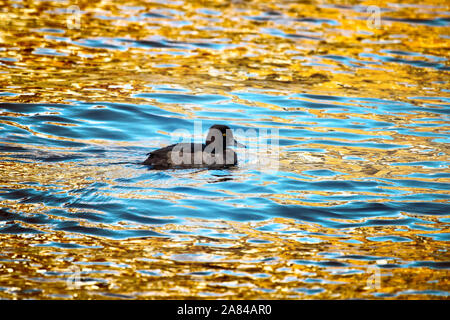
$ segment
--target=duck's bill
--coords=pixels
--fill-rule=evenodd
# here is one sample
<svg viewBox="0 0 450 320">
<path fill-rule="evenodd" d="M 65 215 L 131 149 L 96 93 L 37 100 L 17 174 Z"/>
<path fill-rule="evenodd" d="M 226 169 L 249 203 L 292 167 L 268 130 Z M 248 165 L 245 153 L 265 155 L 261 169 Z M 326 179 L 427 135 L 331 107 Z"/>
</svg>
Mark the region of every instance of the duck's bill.
<svg viewBox="0 0 450 320">
<path fill-rule="evenodd" d="M 234 141 L 234 145 L 240 148 L 246 148 L 248 147 L 240 143 L 235 140 Z"/>
</svg>

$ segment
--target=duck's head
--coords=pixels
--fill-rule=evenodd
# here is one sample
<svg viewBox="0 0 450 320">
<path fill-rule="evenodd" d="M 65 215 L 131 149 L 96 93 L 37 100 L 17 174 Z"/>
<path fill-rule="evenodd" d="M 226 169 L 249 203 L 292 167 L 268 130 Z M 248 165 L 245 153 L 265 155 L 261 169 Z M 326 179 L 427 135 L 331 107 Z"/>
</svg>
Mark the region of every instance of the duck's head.
<svg viewBox="0 0 450 320">
<path fill-rule="evenodd" d="M 236 141 L 234 138 L 232 130 L 226 125 L 214 125 L 210 127 L 206 140 L 206 145 L 210 145 L 212 143 L 216 143 L 218 149 L 225 149 L 229 146 L 233 146 L 242 147 L 246 148 L 246 146 Z"/>
</svg>

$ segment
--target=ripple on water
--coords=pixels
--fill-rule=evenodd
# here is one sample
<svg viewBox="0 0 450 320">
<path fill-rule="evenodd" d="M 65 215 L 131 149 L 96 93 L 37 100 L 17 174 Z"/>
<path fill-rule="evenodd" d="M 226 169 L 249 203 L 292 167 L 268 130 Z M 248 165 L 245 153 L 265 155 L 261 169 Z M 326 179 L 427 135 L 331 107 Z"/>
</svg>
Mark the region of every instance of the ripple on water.
<svg viewBox="0 0 450 320">
<path fill-rule="evenodd" d="M 80 11 L 82 25 L 79 29 L 67 27 L 67 9 L 46 2 L 45 9 L 33 2 L 8 5 L 5 23 L 0 26 L 4 40 L 0 50 L 0 132 L 0 233 L 5 240 L 0 257 L 0 298 L 74 298 L 75 292 L 64 287 L 79 273 L 81 290 L 76 290 L 77 298 L 176 298 L 211 297 L 258 299 L 309 298 L 445 298 L 449 294 L 444 281 L 449 269 L 446 246 L 449 236 L 448 126 L 450 98 L 446 96 L 448 61 L 444 30 L 450 23 L 442 4 L 380 4 L 381 28 L 369 28 L 365 5 L 272 2 L 270 9 L 258 2 L 234 3 L 229 6 L 179 1 L 106 6 L 94 3 Z M 237 149 L 239 166 L 224 170 L 154 170 L 141 164 L 149 151 L 189 138 L 204 142 L 207 129 L 218 122 L 229 125 L 254 156 L 265 160 L 261 145 L 279 143 L 276 168 L 253 162 L 244 149 Z M 371 270 L 381 269 L 381 288 L 368 288 L 367 281 Z"/>
</svg>

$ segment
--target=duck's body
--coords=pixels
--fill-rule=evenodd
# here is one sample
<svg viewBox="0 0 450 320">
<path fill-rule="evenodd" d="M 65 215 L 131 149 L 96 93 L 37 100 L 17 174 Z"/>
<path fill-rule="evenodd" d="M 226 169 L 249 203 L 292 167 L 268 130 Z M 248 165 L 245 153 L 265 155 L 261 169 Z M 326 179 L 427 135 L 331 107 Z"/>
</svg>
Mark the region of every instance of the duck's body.
<svg viewBox="0 0 450 320">
<path fill-rule="evenodd" d="M 235 145 L 243 146 L 234 140 L 232 132 L 229 127 L 222 125 L 215 125 L 210 128 L 205 144 L 197 143 L 181 143 L 175 144 L 150 152 L 147 159 L 142 163 L 151 166 L 156 169 L 181 168 L 226 168 L 237 164 L 237 156 L 235 152 L 227 147 Z"/>
<path fill-rule="evenodd" d="M 142 163 L 146 165 L 152 165 L 155 169 L 176 168 L 200 168 L 204 167 L 213 168 L 229 167 L 237 164 L 237 155 L 233 150 L 229 149 L 225 151 L 225 159 L 221 159 L 223 158 L 222 154 L 215 154 L 205 151 L 207 145 L 198 143 L 178 143 L 180 144 L 175 144 L 150 152 L 147 159 Z"/>
</svg>

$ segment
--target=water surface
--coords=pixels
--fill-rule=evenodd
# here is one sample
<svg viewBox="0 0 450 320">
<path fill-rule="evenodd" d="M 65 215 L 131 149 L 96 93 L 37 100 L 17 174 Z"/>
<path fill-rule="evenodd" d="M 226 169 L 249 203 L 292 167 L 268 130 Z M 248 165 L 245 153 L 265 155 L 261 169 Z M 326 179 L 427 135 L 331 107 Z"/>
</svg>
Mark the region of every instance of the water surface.
<svg viewBox="0 0 450 320">
<path fill-rule="evenodd" d="M 395 298 L 448 299 L 450 219 L 449 194 L 449 76 L 448 48 L 449 6 L 443 1 L 427 1 L 423 4 L 377 1 L 381 19 L 374 25 L 365 1 L 314 1 L 306 5 L 288 1 L 230 1 L 220 2 L 188 1 L 110 3 L 43 1 L 36 2 L 2 1 L 0 35 L 0 298 L 13 299 L 121 298 L 296 299 Z M 226 124 L 236 130 L 266 130 L 270 142 L 279 142 L 275 168 L 250 162 L 244 150 L 239 150 L 239 166 L 223 170 L 153 170 L 141 164 L 148 152 L 187 137 L 176 130 L 183 130 L 199 141 L 212 124 Z M 243 135 L 237 136 L 259 158 L 262 141 Z"/>
</svg>

